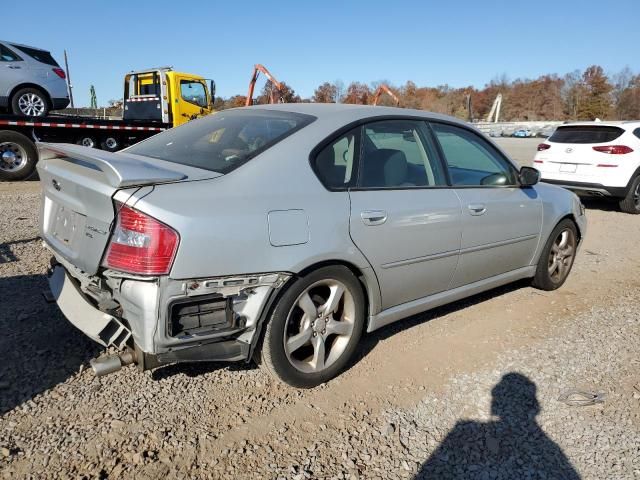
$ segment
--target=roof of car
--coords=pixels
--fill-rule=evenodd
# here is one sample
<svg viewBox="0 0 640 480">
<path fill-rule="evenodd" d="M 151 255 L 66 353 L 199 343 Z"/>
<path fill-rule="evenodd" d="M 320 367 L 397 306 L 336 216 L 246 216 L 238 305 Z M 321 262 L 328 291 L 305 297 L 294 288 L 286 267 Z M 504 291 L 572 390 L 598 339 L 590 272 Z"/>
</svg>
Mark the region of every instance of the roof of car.
<svg viewBox="0 0 640 480">
<path fill-rule="evenodd" d="M 45 51 L 43 52 L 48 52 L 48 50 L 43 49 L 43 48 L 31 46 L 30 45 L 22 44 L 15 42 L 3 40 L 0 40 L 0 43 L 6 44 L 12 46 L 20 47 L 24 47 L 36 50 Z"/>
<path fill-rule="evenodd" d="M 584 121 L 568 122 L 559 126 L 559 127 L 576 126 L 604 126 L 625 127 L 629 127 L 640 126 L 640 120 L 613 121 L 601 121 L 597 120 L 595 121 Z"/>
<path fill-rule="evenodd" d="M 311 115 L 321 118 L 325 118 L 337 115 L 343 117 L 348 116 L 355 120 L 380 116 L 380 117 L 391 116 L 405 116 L 410 117 L 415 116 L 438 120 L 443 120 L 468 126 L 469 124 L 456 118 L 449 116 L 423 110 L 409 109 L 393 107 L 360 105 L 328 103 L 286 103 L 284 104 L 276 104 L 258 105 L 247 108 L 278 110 Z"/>
</svg>

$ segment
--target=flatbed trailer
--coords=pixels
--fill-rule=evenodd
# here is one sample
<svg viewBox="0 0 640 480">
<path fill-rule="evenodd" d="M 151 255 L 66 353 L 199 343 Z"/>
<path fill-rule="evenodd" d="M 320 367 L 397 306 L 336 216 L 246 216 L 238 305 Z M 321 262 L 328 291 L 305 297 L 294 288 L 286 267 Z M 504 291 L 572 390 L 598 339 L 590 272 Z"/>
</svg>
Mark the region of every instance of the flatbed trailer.
<svg viewBox="0 0 640 480">
<path fill-rule="evenodd" d="M 134 144 L 160 132 L 195 118 L 211 113 L 215 86 L 212 80 L 209 86 L 202 77 L 172 71 L 170 66 L 130 73 L 125 76 L 124 103 L 124 114 L 122 119 L 103 119 L 92 117 L 70 116 L 60 114 L 43 117 L 27 117 L 0 113 L 0 180 L 23 180 L 34 174 L 38 156 L 36 142 L 63 143 L 72 143 L 113 152 Z"/>
</svg>

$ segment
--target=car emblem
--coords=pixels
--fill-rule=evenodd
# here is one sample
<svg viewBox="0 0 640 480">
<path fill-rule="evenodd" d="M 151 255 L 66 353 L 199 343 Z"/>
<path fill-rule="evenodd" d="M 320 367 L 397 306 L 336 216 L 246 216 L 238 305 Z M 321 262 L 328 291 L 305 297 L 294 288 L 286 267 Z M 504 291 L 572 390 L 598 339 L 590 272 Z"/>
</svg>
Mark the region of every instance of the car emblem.
<svg viewBox="0 0 640 480">
<path fill-rule="evenodd" d="M 565 152 L 567 153 L 571 153 L 573 152 L 573 148 L 569 147 L 567 148 L 566 148 Z"/>
<path fill-rule="evenodd" d="M 61 190 L 61 186 L 59 182 L 57 180 L 53 179 L 52 180 L 52 184 L 55 190 L 59 191 Z"/>
</svg>

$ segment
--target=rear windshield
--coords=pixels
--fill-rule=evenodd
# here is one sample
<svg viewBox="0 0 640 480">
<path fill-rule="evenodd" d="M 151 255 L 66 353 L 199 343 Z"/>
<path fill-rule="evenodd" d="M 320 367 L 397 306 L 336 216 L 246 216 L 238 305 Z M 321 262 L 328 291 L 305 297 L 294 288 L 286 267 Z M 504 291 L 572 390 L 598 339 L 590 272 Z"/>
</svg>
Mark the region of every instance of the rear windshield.
<svg viewBox="0 0 640 480">
<path fill-rule="evenodd" d="M 315 117 L 307 115 L 269 110 L 239 109 L 217 113 L 156 135 L 145 141 L 128 148 L 128 152 L 213 171 L 224 174 L 232 171 L 285 138 L 313 121 Z"/>
<path fill-rule="evenodd" d="M 547 141 L 558 143 L 587 144 L 603 143 L 610 142 L 621 136 L 624 130 L 620 128 L 611 126 L 560 126 Z"/>
<path fill-rule="evenodd" d="M 54 60 L 50 53 L 46 51 L 17 45 L 12 45 L 14 47 L 38 61 L 45 64 L 52 66 L 59 67 L 58 63 Z"/>
</svg>

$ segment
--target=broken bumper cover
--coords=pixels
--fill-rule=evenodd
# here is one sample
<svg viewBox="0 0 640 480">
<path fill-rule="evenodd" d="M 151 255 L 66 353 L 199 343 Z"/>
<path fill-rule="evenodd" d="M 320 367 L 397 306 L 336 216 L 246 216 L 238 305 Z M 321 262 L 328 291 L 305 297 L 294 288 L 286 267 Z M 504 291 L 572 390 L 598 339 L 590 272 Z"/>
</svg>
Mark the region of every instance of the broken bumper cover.
<svg viewBox="0 0 640 480">
<path fill-rule="evenodd" d="M 106 347 L 111 346 L 121 349 L 128 347 L 135 350 L 136 363 L 144 370 L 165 363 L 204 361 L 240 361 L 249 359 L 259 336 L 264 319 L 277 292 L 289 278 L 289 274 L 281 273 L 188 280 L 177 280 L 166 278 L 132 278 L 117 272 L 104 271 L 105 279 L 111 290 L 113 300 L 119 305 L 117 317 L 103 311 L 96 307 L 95 297 L 82 281 L 69 272 L 70 265 L 56 264 L 50 273 L 49 282 L 52 293 L 61 310 L 71 323 L 96 342 Z M 172 306 L 178 303 L 185 306 L 213 296 L 225 302 L 233 315 L 233 325 L 220 329 L 211 328 L 192 332 L 186 330 L 178 333 L 172 332 L 171 317 Z"/>
<path fill-rule="evenodd" d="M 66 271 L 62 266 L 55 266 L 49 277 L 49 286 L 54 298 L 62 312 L 72 324 L 96 342 L 104 346 L 115 346 L 119 348 L 124 348 L 131 337 L 131 331 L 116 318 L 93 307 Z"/>
</svg>

